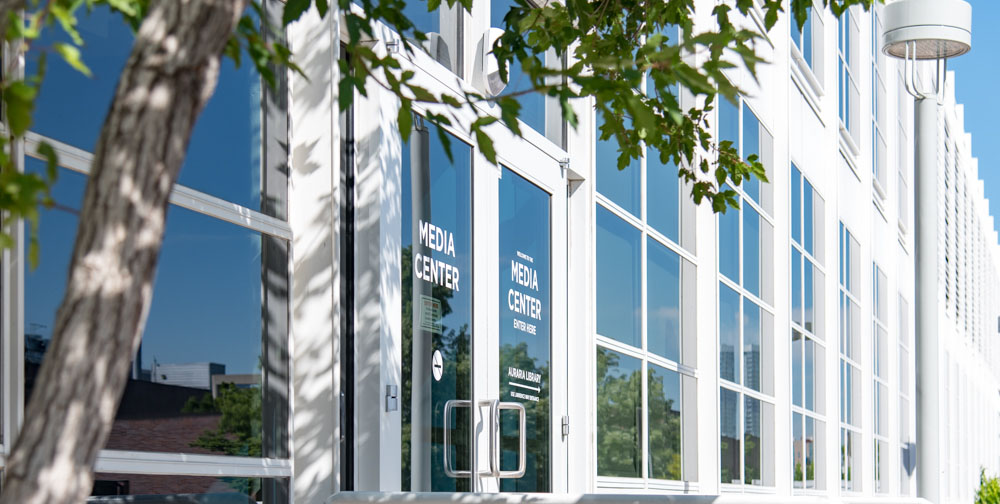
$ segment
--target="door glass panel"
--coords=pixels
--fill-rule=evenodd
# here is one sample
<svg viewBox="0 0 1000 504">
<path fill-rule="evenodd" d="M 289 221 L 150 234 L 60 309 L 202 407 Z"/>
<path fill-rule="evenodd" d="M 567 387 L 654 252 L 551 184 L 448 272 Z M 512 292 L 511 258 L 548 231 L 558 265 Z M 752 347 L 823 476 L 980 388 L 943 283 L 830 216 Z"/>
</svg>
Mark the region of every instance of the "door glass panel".
<svg viewBox="0 0 1000 504">
<path fill-rule="evenodd" d="M 472 274 L 471 146 L 451 137 L 451 160 L 438 140 L 436 126 L 418 122 L 408 142 L 402 146 L 401 175 L 401 315 L 403 363 L 402 409 L 402 489 L 406 491 L 470 491 L 470 479 L 447 477 L 444 467 L 444 429 L 450 429 L 449 464 L 451 470 L 470 470 L 471 407 L 457 407 L 446 426 L 443 411 L 448 400 L 471 400 Z"/>
<path fill-rule="evenodd" d="M 549 492 L 549 428 L 550 424 L 549 375 L 551 330 L 550 313 L 550 194 L 504 167 L 499 189 L 500 347 L 500 401 L 522 403 L 526 411 L 526 472 L 522 478 L 501 479 L 501 490 L 523 492 Z M 512 410 L 501 410 L 501 471 L 517 470 L 519 450 L 518 414 Z"/>
</svg>

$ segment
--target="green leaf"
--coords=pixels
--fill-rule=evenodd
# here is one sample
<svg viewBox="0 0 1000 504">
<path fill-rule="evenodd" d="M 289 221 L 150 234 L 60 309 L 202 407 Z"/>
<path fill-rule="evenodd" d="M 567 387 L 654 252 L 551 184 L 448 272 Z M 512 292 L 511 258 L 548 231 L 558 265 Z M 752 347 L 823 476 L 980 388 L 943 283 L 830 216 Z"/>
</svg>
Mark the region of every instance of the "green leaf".
<svg viewBox="0 0 1000 504">
<path fill-rule="evenodd" d="M 397 114 L 397 122 L 400 134 L 403 142 L 408 142 L 412 131 L 413 118 L 412 109 L 407 105 L 401 106 Z"/>
<path fill-rule="evenodd" d="M 302 15 L 311 6 L 311 0 L 288 0 L 285 5 L 282 17 L 282 23 L 286 26 L 299 19 Z"/>
<path fill-rule="evenodd" d="M 36 152 L 44 157 L 46 161 L 46 173 L 49 179 L 54 181 L 57 177 L 58 173 L 58 155 L 53 147 L 47 141 L 41 141 L 36 148 Z"/>
<path fill-rule="evenodd" d="M 71 9 L 65 7 L 58 2 L 53 2 L 50 8 L 50 12 L 63 29 L 77 46 L 82 46 L 84 42 L 76 27 L 77 21 Z"/>
<path fill-rule="evenodd" d="M 17 137 L 22 136 L 30 127 L 32 123 L 32 114 L 34 110 L 34 101 L 37 94 L 37 89 L 24 81 L 14 81 L 9 83 L 3 91 L 3 100 L 5 107 L 7 120 L 13 134 Z"/>
<path fill-rule="evenodd" d="M 325 18 L 326 15 L 329 9 L 329 5 L 327 0 L 316 0 L 317 9 L 321 17 Z"/>
<path fill-rule="evenodd" d="M 491 138 L 481 128 L 477 128 L 475 131 L 477 142 L 480 150 L 490 163 L 496 165 L 497 163 L 496 152 Z"/>
<path fill-rule="evenodd" d="M 52 45 L 56 51 L 70 66 L 89 78 L 93 76 L 91 71 L 83 62 L 81 58 L 81 53 L 78 47 L 66 43 L 56 42 Z"/>
</svg>

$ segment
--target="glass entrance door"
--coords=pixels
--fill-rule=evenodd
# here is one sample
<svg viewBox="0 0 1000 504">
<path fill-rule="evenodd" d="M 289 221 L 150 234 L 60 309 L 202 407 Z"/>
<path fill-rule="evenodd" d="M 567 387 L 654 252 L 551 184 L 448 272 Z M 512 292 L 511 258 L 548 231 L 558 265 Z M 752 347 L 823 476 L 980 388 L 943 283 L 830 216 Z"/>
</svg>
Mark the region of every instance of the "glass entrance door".
<svg viewBox="0 0 1000 504">
<path fill-rule="evenodd" d="M 565 242 L 565 192 L 562 173 L 554 158 L 518 138 L 496 143 L 498 152 L 509 152 L 498 167 L 489 163 L 466 142 L 417 118 L 409 141 L 402 144 L 400 182 L 401 391 L 401 490 L 418 492 L 495 491 L 550 492 L 564 479 L 565 466 L 553 463 L 555 453 L 563 449 L 561 436 L 554 437 L 554 419 L 563 417 L 566 405 L 553 395 L 554 355 L 565 345 L 565 303 L 554 286 L 565 281 L 564 273 L 565 249 L 552 245 Z M 449 137 L 450 155 L 439 139 L 439 133 Z"/>
</svg>

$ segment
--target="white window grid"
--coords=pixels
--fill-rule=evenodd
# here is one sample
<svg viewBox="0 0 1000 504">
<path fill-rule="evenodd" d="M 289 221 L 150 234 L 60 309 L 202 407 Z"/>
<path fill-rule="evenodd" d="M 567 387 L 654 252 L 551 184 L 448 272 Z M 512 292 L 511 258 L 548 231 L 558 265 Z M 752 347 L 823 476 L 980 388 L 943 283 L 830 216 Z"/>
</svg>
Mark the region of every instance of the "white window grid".
<svg viewBox="0 0 1000 504">
<path fill-rule="evenodd" d="M 900 458 L 899 462 L 900 472 L 900 495 L 909 495 L 910 487 L 910 478 L 907 467 L 911 462 L 910 445 L 913 441 L 910 436 L 911 386 L 910 363 L 914 356 L 911 352 L 909 314 L 909 304 L 901 291 L 898 295 L 897 307 L 898 315 L 898 327 L 899 363 L 898 367 L 899 377 L 899 428 Z"/>
<path fill-rule="evenodd" d="M 887 277 L 877 263 L 872 264 L 872 297 L 873 301 L 872 346 L 873 364 L 872 368 L 873 384 L 873 399 L 872 403 L 874 419 L 873 426 L 873 445 L 874 489 L 876 493 L 887 493 L 890 487 L 889 480 L 891 463 L 889 430 L 889 382 L 888 367 L 889 361 L 888 296 Z"/>
<path fill-rule="evenodd" d="M 212 477 L 292 478 L 292 460 L 283 458 L 266 458 L 102 449 L 94 465 L 97 472 L 157 475 L 186 475 Z M 10 447 L 6 440 L 11 439 L 24 421 L 23 377 L 19 376 L 20 364 L 17 360 L 23 360 L 23 303 L 23 273 L 16 270 L 24 265 L 23 226 L 19 226 L 16 249 L 4 251 L 4 277 L 14 277 L 3 281 L 4 299 L 11 300 L 3 308 L 4 312 L 12 314 L 3 328 L 6 342 L 3 363 L 6 369 L 17 371 L 5 372 L 3 383 L 4 402 L 3 423 L 4 442 L 0 448 L 3 463 Z M 254 210 L 181 185 L 176 183 L 170 197 L 171 204 L 289 242 L 293 235 L 288 223 Z M 89 176 L 93 153 L 29 131 L 24 138 L 20 149 L 24 156 L 44 161 L 45 157 L 37 152 L 38 146 L 42 141 L 52 146 L 58 157 L 58 167 Z M 18 169 L 23 170 L 24 162 L 21 158 Z M 288 419 L 292 419 L 290 403 Z"/>
<path fill-rule="evenodd" d="M 749 299 L 760 308 L 762 317 L 765 313 L 774 319 L 775 310 L 772 303 L 764 300 L 743 287 L 744 283 L 743 251 L 744 239 L 743 210 L 748 206 L 757 212 L 761 219 L 774 229 L 773 217 L 764 209 L 762 205 L 746 194 L 742 185 L 737 187 L 729 186 L 737 192 L 740 205 L 739 209 L 728 209 L 729 212 L 737 212 L 739 224 L 739 250 L 740 278 L 738 284 L 719 271 L 717 275 L 719 282 L 734 290 L 740 297 L 740 334 L 737 359 L 740 363 L 740 372 L 738 378 L 741 383 L 736 383 L 717 376 L 720 389 L 726 389 L 737 393 L 738 397 L 737 419 L 738 431 L 742 440 L 745 435 L 745 417 L 744 406 L 746 397 L 758 400 L 762 403 L 761 412 L 769 405 L 773 410 L 775 403 L 774 396 L 748 387 L 743 384 L 744 365 L 743 361 L 744 327 L 742 316 L 745 299 Z M 738 113 L 739 153 L 742 159 L 744 151 L 743 146 L 744 99 L 740 97 L 736 106 Z M 721 483 L 722 488 L 729 492 L 744 490 L 751 491 L 755 489 L 774 490 L 773 486 Z M 745 451 L 741 443 L 740 458 L 740 481 L 745 482 L 746 463 L 745 458 Z M 760 130 L 764 132 L 767 128 L 750 106 L 746 104 L 757 118 Z M 717 399 L 721 415 L 721 394 Z M 775 468 L 762 467 L 762 473 Z M 768 336 L 761 333 L 762 344 Z M 774 334 L 770 335 L 771 345 L 774 345 Z M 715 300 L 719 300 L 719 291 L 717 287 Z M 718 342 L 720 328 L 717 328 L 716 337 Z M 716 475 L 721 474 L 721 461 Z M 720 314 L 716 313 L 716 324 L 720 319 Z M 764 182 L 760 182 L 762 195 Z M 768 446 L 762 446 L 761 450 L 767 450 Z M 762 455 L 765 462 L 770 458 Z M 763 289 L 763 277 L 760 288 Z M 720 239 L 717 233 L 716 242 Z"/>
<path fill-rule="evenodd" d="M 595 184 L 595 200 L 597 204 L 639 231 L 641 244 L 640 264 L 640 282 L 641 287 L 640 310 L 641 349 L 597 333 L 595 324 L 595 344 L 599 347 L 615 351 L 641 361 L 642 387 L 642 409 L 641 442 L 642 449 L 641 478 L 627 478 L 600 476 L 595 463 L 594 474 L 597 487 L 608 488 L 685 489 L 676 481 L 656 479 L 649 476 L 648 387 L 648 369 L 651 364 L 679 373 L 681 380 L 681 442 L 682 464 L 686 447 L 697 442 L 689 433 L 691 429 L 685 422 L 685 408 L 696 406 L 696 398 L 685 396 L 684 378 L 697 379 L 696 367 L 682 364 L 649 351 L 647 343 L 647 316 L 648 310 L 647 285 L 648 257 L 647 253 L 648 241 L 652 239 L 680 257 L 682 274 L 680 289 L 682 306 L 685 294 L 684 290 L 683 267 L 685 260 L 697 269 L 698 263 L 696 256 L 649 224 L 647 218 L 647 147 L 643 145 L 639 166 L 640 174 L 640 215 L 636 216 L 602 194 L 598 193 Z M 697 341 L 696 337 L 686 338 L 682 331 L 680 338 L 682 347 L 679 357 L 683 359 L 684 345 L 688 340 Z M 685 195 L 684 184 L 679 184 L 678 204 Z M 681 221 L 678 236 L 679 241 L 683 233 L 684 219 L 679 215 Z M 596 249 L 595 245 L 594 288 L 596 293 Z M 642 79 L 640 92 L 646 92 L 646 79 Z M 689 469 L 682 466 L 682 474 L 687 474 Z M 597 427 L 595 415 L 594 422 L 594 433 Z M 684 314 L 682 310 L 682 327 Z"/>
<path fill-rule="evenodd" d="M 819 412 L 819 408 L 823 406 L 816 399 L 815 403 L 816 409 L 809 409 L 805 407 L 804 400 L 801 406 L 795 404 L 795 398 L 791 402 L 791 411 L 793 422 L 794 422 L 795 413 L 812 419 L 819 425 L 825 425 L 827 420 L 827 415 Z M 790 316 L 789 322 L 791 327 L 800 333 L 822 351 L 822 355 L 826 356 L 827 346 L 827 342 L 826 338 L 819 335 L 814 331 L 807 330 L 804 325 L 797 322 Z M 821 273 L 826 279 L 826 270 L 822 262 L 815 256 L 807 251 L 804 247 L 789 236 L 789 241 L 794 248 L 801 254 L 804 260 L 800 267 L 804 268 L 810 265 Z M 818 390 L 826 384 L 825 377 L 817 374 L 814 378 L 814 387 Z M 805 197 L 804 190 L 805 184 L 800 192 L 800 200 L 799 207 L 804 213 Z M 817 463 L 820 467 L 817 468 L 816 473 L 819 474 L 822 469 L 823 458 L 818 458 Z M 790 352 L 794 352 L 793 343 L 789 337 L 788 343 Z M 817 447 L 816 453 L 823 453 L 823 447 Z M 808 180 L 804 173 L 800 173 L 800 177 L 804 180 Z M 804 215 L 800 217 L 800 222 L 805 226 Z M 814 233 L 823 233 L 822 229 L 818 230 L 814 229 Z M 824 204 L 825 200 L 820 199 L 820 205 Z M 789 292 L 794 292 L 794 289 L 790 289 Z M 793 263 L 792 268 L 797 267 Z M 805 430 L 803 430 L 803 436 L 805 436 Z M 791 182 L 795 184 L 796 180 Z M 794 436 L 794 430 L 791 435 Z M 804 232 L 802 235 L 804 240 Z M 815 196 L 813 201 L 816 201 Z M 815 192 L 815 185 L 813 189 Z"/>
<path fill-rule="evenodd" d="M 885 56 L 882 54 L 880 41 L 882 32 L 882 3 L 877 3 L 870 8 L 871 28 L 871 85 L 872 161 L 873 183 L 877 194 L 883 200 L 887 199 L 889 170 L 887 161 L 886 90 L 885 80 L 886 66 Z"/>
<path fill-rule="evenodd" d="M 860 317 L 860 301 L 854 292 L 859 289 L 860 275 L 856 275 L 860 262 L 858 257 L 851 257 L 851 251 L 860 252 L 860 246 L 846 225 L 841 222 L 839 232 L 839 258 L 841 273 L 839 284 L 839 324 L 840 350 L 839 354 L 840 394 L 840 470 L 841 491 L 846 492 L 861 492 L 859 473 L 862 447 L 860 441 L 861 435 L 860 416 L 856 410 L 861 406 L 858 393 L 860 389 L 861 365 L 855 356 L 859 351 L 858 335 L 854 332 L 860 327 L 850 315 Z"/>
<path fill-rule="evenodd" d="M 858 62 L 859 53 L 858 48 L 860 42 L 857 9 L 849 8 L 842 13 L 838 21 L 838 108 L 841 127 L 847 132 L 847 137 L 853 142 L 852 149 L 856 155 L 860 139 L 860 126 L 859 122 L 860 114 L 860 94 L 858 82 L 859 73 Z"/>
</svg>

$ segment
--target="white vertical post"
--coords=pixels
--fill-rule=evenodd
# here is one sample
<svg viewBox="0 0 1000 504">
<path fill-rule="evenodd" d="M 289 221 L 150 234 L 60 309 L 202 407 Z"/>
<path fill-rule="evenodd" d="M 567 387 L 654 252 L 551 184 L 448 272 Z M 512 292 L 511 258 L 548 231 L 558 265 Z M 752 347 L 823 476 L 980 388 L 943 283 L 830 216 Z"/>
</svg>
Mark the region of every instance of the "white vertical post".
<svg viewBox="0 0 1000 504">
<path fill-rule="evenodd" d="M 940 372 L 938 330 L 938 286 L 937 271 L 938 265 L 937 242 L 938 235 L 937 164 L 937 121 L 938 105 L 934 97 L 915 100 L 915 107 L 915 249 L 916 276 L 915 299 L 916 325 L 915 352 L 918 371 L 916 375 L 917 467 L 918 495 L 935 503 L 940 502 L 939 486 L 940 472 L 939 420 L 940 404 L 939 376 Z"/>
</svg>

